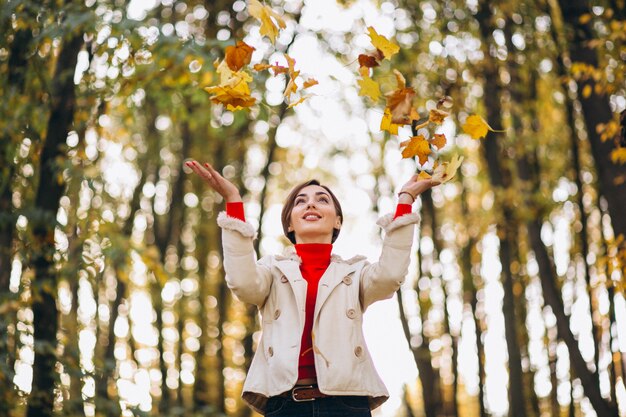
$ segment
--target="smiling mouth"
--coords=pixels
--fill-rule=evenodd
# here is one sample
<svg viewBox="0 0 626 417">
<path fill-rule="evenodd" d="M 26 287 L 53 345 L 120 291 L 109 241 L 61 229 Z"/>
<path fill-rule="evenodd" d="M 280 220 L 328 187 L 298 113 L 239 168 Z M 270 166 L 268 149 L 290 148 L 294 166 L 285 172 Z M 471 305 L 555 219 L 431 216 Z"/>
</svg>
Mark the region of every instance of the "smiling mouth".
<svg viewBox="0 0 626 417">
<path fill-rule="evenodd" d="M 320 216 L 316 214 L 305 214 L 305 216 L 303 216 L 303 219 L 307 221 L 316 221 L 322 218 Z"/>
</svg>

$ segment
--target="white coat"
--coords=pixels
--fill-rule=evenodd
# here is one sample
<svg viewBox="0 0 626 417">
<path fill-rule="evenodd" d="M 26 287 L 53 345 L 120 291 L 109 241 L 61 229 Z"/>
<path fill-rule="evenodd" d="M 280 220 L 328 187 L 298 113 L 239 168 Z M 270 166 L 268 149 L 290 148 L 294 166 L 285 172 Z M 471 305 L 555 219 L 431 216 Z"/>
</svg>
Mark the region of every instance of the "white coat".
<svg viewBox="0 0 626 417">
<path fill-rule="evenodd" d="M 415 224 L 420 220 L 416 213 L 409 213 L 394 219 L 392 215 L 383 216 L 377 223 L 386 231 L 379 261 L 371 264 L 362 255 L 346 260 L 332 254 L 329 266 L 320 279 L 315 307 L 312 338 L 318 386 L 321 392 L 330 395 L 353 395 L 368 396 L 371 410 L 376 408 L 389 398 L 388 392 L 376 371 L 362 333 L 362 317 L 367 307 L 376 301 L 391 298 L 400 287 L 408 271 Z M 253 247 L 255 229 L 251 224 L 228 216 L 223 212 L 218 217 L 218 224 L 222 229 L 224 264 L 227 285 L 238 299 L 258 306 L 261 318 L 262 334 L 244 384 L 242 398 L 255 410 L 263 414 L 267 399 L 291 389 L 295 385 L 298 375 L 298 359 L 305 320 L 305 306 L 307 283 L 300 273 L 300 259 L 293 250 L 286 256 L 266 256 L 257 261 Z"/>
</svg>

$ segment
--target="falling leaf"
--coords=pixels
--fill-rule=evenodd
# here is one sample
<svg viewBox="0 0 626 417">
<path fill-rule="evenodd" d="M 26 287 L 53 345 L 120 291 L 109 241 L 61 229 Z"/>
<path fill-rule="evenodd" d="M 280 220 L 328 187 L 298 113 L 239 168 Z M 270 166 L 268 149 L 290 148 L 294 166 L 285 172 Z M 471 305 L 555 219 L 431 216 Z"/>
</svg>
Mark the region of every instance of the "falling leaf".
<svg viewBox="0 0 626 417">
<path fill-rule="evenodd" d="M 445 145 L 447 142 L 447 140 L 444 134 L 434 134 L 434 138 L 430 140 L 430 143 L 438 149 L 442 149 Z"/>
<path fill-rule="evenodd" d="M 286 73 L 288 72 L 288 68 L 283 66 L 278 65 L 277 63 L 273 65 L 271 64 L 266 64 L 261 63 L 253 65 L 253 69 L 256 71 L 261 71 L 270 69 L 274 71 L 274 76 L 278 75 L 279 74 Z"/>
<path fill-rule="evenodd" d="M 296 106 L 296 105 L 300 104 L 313 95 L 305 95 L 301 97 L 296 101 L 288 105 L 287 108 L 291 108 Z"/>
<path fill-rule="evenodd" d="M 273 65 L 269 64 L 258 63 L 253 66 L 253 69 L 256 71 L 261 71 L 266 70 L 272 68 L 272 66 Z"/>
<path fill-rule="evenodd" d="M 400 147 L 405 146 L 405 147 L 402 151 L 403 158 L 408 158 L 416 156 L 419 158 L 419 163 L 422 164 L 426 163 L 431 152 L 429 143 L 422 134 L 411 138 L 410 140 L 400 143 Z"/>
<path fill-rule="evenodd" d="M 359 66 L 361 67 L 372 68 L 380 65 L 376 57 L 370 55 L 360 54 L 358 57 Z"/>
<path fill-rule="evenodd" d="M 374 47 L 381 51 L 386 59 L 390 59 L 390 57 L 399 52 L 400 49 L 399 46 L 385 38 L 385 37 L 378 34 L 373 27 L 369 26 L 368 29 L 371 40 Z"/>
<path fill-rule="evenodd" d="M 481 116 L 477 115 L 471 115 L 467 117 L 466 122 L 462 126 L 463 131 L 468 134 L 474 139 L 478 139 L 486 136 L 486 135 L 489 130 L 494 131 Z"/>
<path fill-rule="evenodd" d="M 290 79 L 284 91 L 284 95 L 288 100 L 291 94 L 296 92 L 297 90 L 296 80 L 299 75 L 300 71 L 295 71 L 295 60 L 288 55 L 289 54 L 284 54 L 286 59 L 288 63 L 288 72 Z"/>
<path fill-rule="evenodd" d="M 319 84 L 318 81 L 312 78 L 310 78 L 303 82 L 303 88 L 305 89 Z"/>
<path fill-rule="evenodd" d="M 380 97 L 380 88 L 378 83 L 368 76 L 363 76 L 362 79 L 357 80 L 357 82 L 360 87 L 359 95 L 369 97 L 373 102 L 377 102 Z"/>
<path fill-rule="evenodd" d="M 230 46 L 226 47 L 225 54 L 225 60 L 229 68 L 234 71 L 238 71 L 245 65 L 249 64 L 251 59 L 252 53 L 255 49 L 242 41 L 238 41 L 236 46 Z"/>
<path fill-rule="evenodd" d="M 611 161 L 615 164 L 625 164 L 626 162 L 626 148 L 617 148 L 612 150 L 610 155 Z"/>
<path fill-rule="evenodd" d="M 429 173 L 425 171 L 420 171 L 418 175 L 418 179 L 431 179 L 432 176 Z"/>
<path fill-rule="evenodd" d="M 255 103 L 256 99 L 250 96 L 250 90 L 247 84 L 253 79 L 247 72 L 233 72 L 226 68 L 230 72 L 228 78 L 225 78 L 223 73 L 224 82 L 217 86 L 206 87 L 204 90 L 213 95 L 209 98 L 214 102 L 226 105 L 228 110 L 238 110 L 252 106 Z"/>
<path fill-rule="evenodd" d="M 286 26 L 285 22 L 280 15 L 267 6 L 262 5 L 258 0 L 250 0 L 248 10 L 249 14 L 261 22 L 260 33 L 263 36 L 268 36 L 273 44 L 274 43 L 279 31 L 279 27 L 283 30 Z M 272 21 L 272 17 L 276 22 Z"/>
<path fill-rule="evenodd" d="M 410 122 L 409 114 L 410 114 L 412 107 L 412 99 L 415 95 L 415 91 L 411 88 L 406 88 L 406 81 L 400 72 L 394 69 L 398 86 L 396 90 L 386 94 L 387 100 L 387 108 L 389 108 L 391 112 L 392 122 L 398 124 L 406 124 Z"/>
<path fill-rule="evenodd" d="M 445 118 L 449 115 L 449 113 L 438 109 L 431 109 L 429 113 L 429 121 L 438 125 L 442 123 Z"/>
<path fill-rule="evenodd" d="M 450 162 L 444 162 L 435 168 L 432 176 L 432 180 L 437 182 L 444 183 L 449 181 L 453 178 L 461 164 L 464 159 L 464 156 L 454 155 Z"/>
<path fill-rule="evenodd" d="M 387 108 L 385 108 L 384 114 L 381 121 L 380 127 L 381 131 L 384 130 L 388 131 L 391 134 L 397 135 L 398 133 L 398 129 L 400 125 L 392 123 L 391 118 L 391 111 Z"/>
<path fill-rule="evenodd" d="M 591 85 L 587 84 L 583 89 L 582 92 L 582 96 L 583 98 L 587 98 L 591 96 L 592 90 L 593 92 Z"/>
</svg>

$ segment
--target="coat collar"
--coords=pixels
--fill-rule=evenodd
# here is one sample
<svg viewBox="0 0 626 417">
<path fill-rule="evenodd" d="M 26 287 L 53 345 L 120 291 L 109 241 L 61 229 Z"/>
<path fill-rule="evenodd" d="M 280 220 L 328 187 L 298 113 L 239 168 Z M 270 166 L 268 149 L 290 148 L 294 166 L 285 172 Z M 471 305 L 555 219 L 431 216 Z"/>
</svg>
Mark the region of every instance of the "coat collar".
<svg viewBox="0 0 626 417">
<path fill-rule="evenodd" d="M 301 259 L 298 255 L 293 245 L 285 247 L 282 255 L 276 255 L 275 258 L 278 261 L 293 261 L 299 264 L 303 263 Z M 352 265 L 362 260 L 367 259 L 363 256 L 357 255 L 351 258 L 345 260 L 338 255 L 333 253 L 331 256 L 331 264 L 334 263 Z"/>
</svg>

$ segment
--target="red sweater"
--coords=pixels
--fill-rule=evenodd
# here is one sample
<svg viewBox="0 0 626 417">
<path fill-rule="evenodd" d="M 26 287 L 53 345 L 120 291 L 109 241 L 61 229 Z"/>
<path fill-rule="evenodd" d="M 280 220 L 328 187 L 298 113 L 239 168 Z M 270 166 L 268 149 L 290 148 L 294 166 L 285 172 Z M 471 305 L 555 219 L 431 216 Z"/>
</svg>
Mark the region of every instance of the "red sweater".
<svg viewBox="0 0 626 417">
<path fill-rule="evenodd" d="M 307 288 L 305 312 L 305 323 L 301 341 L 301 347 L 298 368 L 298 379 L 309 378 L 314 378 L 316 375 L 312 345 L 312 327 L 319 280 L 329 265 L 332 248 L 332 244 L 316 243 L 310 243 L 308 244 L 296 244 L 295 248 L 298 255 L 302 261 L 300 268 L 302 276 L 308 283 Z M 226 203 L 226 211 L 228 216 L 236 218 L 245 222 L 245 216 L 242 202 Z M 412 208 L 410 204 L 398 204 L 394 219 L 405 214 L 410 213 Z"/>
</svg>

